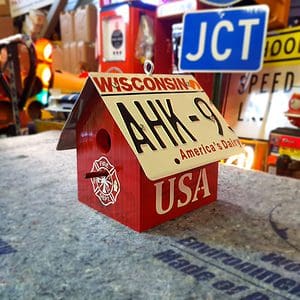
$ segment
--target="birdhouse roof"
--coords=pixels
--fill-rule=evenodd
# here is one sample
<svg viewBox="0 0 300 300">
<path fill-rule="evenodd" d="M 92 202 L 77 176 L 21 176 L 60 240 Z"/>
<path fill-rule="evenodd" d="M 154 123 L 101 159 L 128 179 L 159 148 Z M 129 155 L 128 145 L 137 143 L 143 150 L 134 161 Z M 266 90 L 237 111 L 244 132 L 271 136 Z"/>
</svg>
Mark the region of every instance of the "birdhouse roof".
<svg viewBox="0 0 300 300">
<path fill-rule="evenodd" d="M 238 138 L 228 125 L 195 78 L 190 75 L 153 75 L 131 74 L 97 73 L 90 73 L 80 96 L 66 122 L 57 146 L 58 150 L 76 148 L 76 124 L 81 117 L 84 110 L 84 106 L 89 105 L 89 97 L 96 92 L 99 96 L 99 101 L 103 101 L 137 158 L 146 175 L 149 179 L 154 180 L 182 172 L 227 158 L 230 156 L 239 154 L 243 151 L 243 147 Z"/>
</svg>

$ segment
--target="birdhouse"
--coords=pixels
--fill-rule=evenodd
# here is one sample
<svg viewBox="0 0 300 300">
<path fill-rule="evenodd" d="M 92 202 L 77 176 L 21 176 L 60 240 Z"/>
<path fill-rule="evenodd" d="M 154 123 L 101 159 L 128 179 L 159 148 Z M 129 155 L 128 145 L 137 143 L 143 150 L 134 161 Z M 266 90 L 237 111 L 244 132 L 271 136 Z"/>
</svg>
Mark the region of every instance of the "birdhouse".
<svg viewBox="0 0 300 300">
<path fill-rule="evenodd" d="M 194 77 L 190 75 L 154 75 L 99 73 L 90 73 L 83 89 L 64 127 L 57 146 L 58 150 L 77 148 L 77 161 L 78 195 L 79 200 L 94 209 L 140 232 L 191 211 L 216 200 L 217 196 L 218 161 L 235 154 L 241 153 L 243 148 L 238 138 L 219 113 Z"/>
</svg>

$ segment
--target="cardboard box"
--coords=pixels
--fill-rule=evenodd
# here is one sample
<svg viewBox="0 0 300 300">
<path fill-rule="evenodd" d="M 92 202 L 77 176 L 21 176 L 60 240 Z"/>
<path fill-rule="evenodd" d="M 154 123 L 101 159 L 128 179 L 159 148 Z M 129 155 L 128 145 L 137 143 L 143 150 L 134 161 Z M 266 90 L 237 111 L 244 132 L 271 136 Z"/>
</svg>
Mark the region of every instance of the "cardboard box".
<svg viewBox="0 0 300 300">
<path fill-rule="evenodd" d="M 10 11 L 9 0 L 0 0 L 0 16 L 10 16 Z"/>
<path fill-rule="evenodd" d="M 76 74 L 79 69 L 79 64 L 77 56 L 77 42 L 75 41 L 71 42 L 70 43 L 70 67 L 69 71 L 72 73 Z"/>
<path fill-rule="evenodd" d="M 74 41 L 75 37 L 74 28 L 74 11 L 68 11 L 66 12 L 61 12 L 60 15 L 60 26 L 61 38 L 62 42 L 69 42 Z"/>
<path fill-rule="evenodd" d="M 0 17 L 0 25 L 1 23 L 0 30 L 0 38 L 4 38 L 12 35 L 15 34 L 15 30 L 13 24 L 13 19 L 11 17 L 7 16 L 4 16 Z"/>
<path fill-rule="evenodd" d="M 74 20 L 75 25 L 75 41 L 95 42 L 96 38 L 97 26 L 97 9 L 94 5 L 90 4 L 87 5 L 78 7 L 75 12 L 75 17 L 74 15 L 75 21 Z"/>
<path fill-rule="evenodd" d="M 95 50 L 95 44 L 82 41 L 78 42 L 77 43 L 77 54 L 78 68 L 77 73 L 79 73 L 83 71 L 89 71 L 87 72 L 97 71 L 98 66 L 98 62 L 95 57 L 96 57 Z"/>
<path fill-rule="evenodd" d="M 63 70 L 70 72 L 71 72 L 71 59 L 70 42 L 64 42 L 62 43 L 63 59 Z"/>
<path fill-rule="evenodd" d="M 61 44 L 57 44 L 53 43 L 52 61 L 52 68 L 54 71 L 57 70 L 63 70 L 63 59 L 63 49 Z"/>
<path fill-rule="evenodd" d="M 217 200 L 218 160 L 242 152 L 243 146 L 192 75 L 156 75 L 97 73 L 90 73 L 78 100 L 75 104 L 62 132 L 57 148 L 59 150 L 77 148 L 78 197 L 80 201 L 106 215 L 140 232 Z"/>
<path fill-rule="evenodd" d="M 96 71 L 98 67 L 98 63 L 95 58 L 95 47 L 94 43 L 89 43 L 82 41 L 79 42 L 74 41 L 70 42 L 62 42 L 63 61 L 63 65 L 62 63 L 63 70 L 70 72 L 74 74 L 79 74 L 83 71 Z"/>
</svg>

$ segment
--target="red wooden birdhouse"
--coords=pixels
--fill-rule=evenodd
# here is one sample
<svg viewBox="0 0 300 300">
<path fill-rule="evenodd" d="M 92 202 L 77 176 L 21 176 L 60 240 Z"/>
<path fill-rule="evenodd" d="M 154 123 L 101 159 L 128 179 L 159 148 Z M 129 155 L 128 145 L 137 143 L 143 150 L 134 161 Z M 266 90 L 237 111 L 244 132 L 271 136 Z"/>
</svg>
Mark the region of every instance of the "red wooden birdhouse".
<svg viewBox="0 0 300 300">
<path fill-rule="evenodd" d="M 217 196 L 218 161 L 242 151 L 242 144 L 213 105 L 197 81 L 191 75 L 158 75 L 91 73 L 63 129 L 57 148 L 59 150 L 77 148 L 78 197 L 80 201 L 102 213 L 138 231 L 143 231 L 214 201 Z"/>
</svg>

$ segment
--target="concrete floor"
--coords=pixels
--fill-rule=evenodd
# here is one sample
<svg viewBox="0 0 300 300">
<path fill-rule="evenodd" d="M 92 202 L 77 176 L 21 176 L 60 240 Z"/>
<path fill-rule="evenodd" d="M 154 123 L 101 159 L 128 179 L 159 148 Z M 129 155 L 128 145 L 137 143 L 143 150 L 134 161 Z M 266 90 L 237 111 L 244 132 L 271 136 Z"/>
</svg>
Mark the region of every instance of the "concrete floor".
<svg viewBox="0 0 300 300">
<path fill-rule="evenodd" d="M 91 209 L 77 201 L 76 162 L 76 150 L 55 151 L 60 131 L 50 131 L 34 135 L 0 139 L 0 299 L 177 299 L 241 299 L 245 300 L 264 299 L 300 299 L 300 180 L 278 177 L 260 172 L 244 171 L 234 167 L 220 165 L 218 193 L 218 201 L 205 207 L 143 233 L 137 233 Z"/>
</svg>

